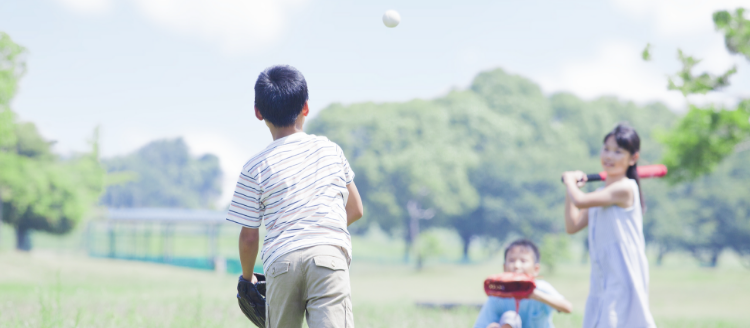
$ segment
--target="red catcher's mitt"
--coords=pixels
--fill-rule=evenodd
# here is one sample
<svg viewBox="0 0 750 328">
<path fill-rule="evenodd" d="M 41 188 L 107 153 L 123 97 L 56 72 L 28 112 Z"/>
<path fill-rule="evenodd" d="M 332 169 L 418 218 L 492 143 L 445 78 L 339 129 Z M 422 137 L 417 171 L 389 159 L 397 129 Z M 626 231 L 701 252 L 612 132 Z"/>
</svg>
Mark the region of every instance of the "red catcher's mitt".
<svg viewBox="0 0 750 328">
<path fill-rule="evenodd" d="M 535 288 L 534 277 L 523 273 L 505 272 L 500 274 L 494 275 L 487 278 L 484 283 L 484 288 L 487 295 L 492 296 L 507 298 L 523 299 L 531 295 Z"/>
</svg>

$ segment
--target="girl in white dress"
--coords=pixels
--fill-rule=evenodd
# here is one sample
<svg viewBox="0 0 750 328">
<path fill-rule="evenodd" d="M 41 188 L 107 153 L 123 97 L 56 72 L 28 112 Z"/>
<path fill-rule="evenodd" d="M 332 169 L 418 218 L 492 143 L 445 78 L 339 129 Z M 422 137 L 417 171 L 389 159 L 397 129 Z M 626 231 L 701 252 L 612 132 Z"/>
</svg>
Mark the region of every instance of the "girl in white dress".
<svg viewBox="0 0 750 328">
<path fill-rule="evenodd" d="M 567 189 L 565 208 L 566 232 L 573 234 L 588 226 L 589 251 L 591 263 L 590 288 L 584 315 L 583 328 L 604 327 L 650 328 L 656 326 L 649 309 L 648 294 L 649 279 L 642 220 L 643 207 L 639 181 L 637 174 L 637 162 L 639 158 L 640 140 L 635 130 L 625 124 L 621 124 L 604 137 L 604 144 L 600 153 L 601 163 L 607 175 L 604 187 L 589 193 L 585 193 L 579 189 L 586 183 L 586 174 L 580 171 L 565 172 L 562 177 Z"/>
</svg>

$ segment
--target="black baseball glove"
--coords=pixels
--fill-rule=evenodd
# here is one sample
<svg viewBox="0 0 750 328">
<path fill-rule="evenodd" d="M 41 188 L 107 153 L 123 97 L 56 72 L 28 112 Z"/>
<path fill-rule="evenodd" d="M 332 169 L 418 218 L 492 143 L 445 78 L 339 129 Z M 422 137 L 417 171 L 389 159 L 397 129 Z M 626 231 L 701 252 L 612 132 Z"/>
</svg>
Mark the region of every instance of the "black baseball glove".
<svg viewBox="0 0 750 328">
<path fill-rule="evenodd" d="M 263 274 L 254 273 L 255 277 L 257 278 L 258 282 L 254 284 L 244 279 L 242 275 L 240 275 L 237 289 L 238 293 L 237 296 L 239 306 L 248 319 L 260 328 L 266 328 L 266 320 L 265 316 L 266 308 L 265 296 L 266 292 L 266 280 Z"/>
</svg>

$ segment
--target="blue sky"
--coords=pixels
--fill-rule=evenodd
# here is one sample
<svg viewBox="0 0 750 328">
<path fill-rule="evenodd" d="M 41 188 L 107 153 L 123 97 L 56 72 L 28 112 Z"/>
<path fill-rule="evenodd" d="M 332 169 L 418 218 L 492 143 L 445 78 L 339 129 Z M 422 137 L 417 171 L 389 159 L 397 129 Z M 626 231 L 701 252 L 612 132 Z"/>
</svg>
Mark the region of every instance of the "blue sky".
<svg viewBox="0 0 750 328">
<path fill-rule="evenodd" d="M 264 124 L 253 118 L 253 83 L 261 69 L 274 64 L 290 64 L 303 71 L 308 81 L 313 115 L 332 102 L 393 101 L 437 97 L 456 87 L 464 89 L 479 71 L 499 67 L 536 80 L 547 94 L 567 90 L 587 99 L 609 94 L 641 103 L 661 100 L 678 112 L 686 107 L 679 93 L 666 91 L 666 75 L 677 71 L 676 48 L 706 60 L 697 68 L 718 73 L 736 64 L 740 71 L 725 92 L 690 99 L 696 102 L 732 102 L 739 97 L 750 97 L 750 67 L 746 59 L 726 53 L 721 35 L 714 31 L 710 14 L 717 9 L 733 9 L 748 1 L 636 0 L 413 1 L 217 0 L 7 0 L 0 2 L 0 28 L 29 50 L 28 69 L 12 107 L 22 119 L 35 122 L 45 137 L 57 141 L 56 150 L 61 153 L 84 150 L 95 126 L 102 128 L 101 144 L 105 156 L 126 154 L 154 139 L 183 136 L 196 154 L 210 152 L 220 156 L 225 176 L 223 204 L 227 202 L 235 179 L 244 161 L 272 141 Z M 394 29 L 384 27 L 380 18 L 387 9 L 397 9 L 403 22 Z M 644 63 L 639 56 L 646 43 L 653 44 L 654 61 Z"/>
</svg>

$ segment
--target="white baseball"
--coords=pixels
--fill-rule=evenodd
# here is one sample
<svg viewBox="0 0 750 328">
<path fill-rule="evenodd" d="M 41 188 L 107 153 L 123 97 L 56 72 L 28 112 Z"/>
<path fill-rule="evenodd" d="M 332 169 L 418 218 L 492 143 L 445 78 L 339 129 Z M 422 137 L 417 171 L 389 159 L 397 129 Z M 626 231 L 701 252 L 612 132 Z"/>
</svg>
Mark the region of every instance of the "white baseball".
<svg viewBox="0 0 750 328">
<path fill-rule="evenodd" d="M 396 27 L 400 22 L 401 18 L 399 14 L 399 13 L 394 10 L 387 10 L 384 14 L 382 18 L 383 22 L 387 27 L 392 28 Z"/>
</svg>

